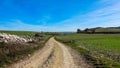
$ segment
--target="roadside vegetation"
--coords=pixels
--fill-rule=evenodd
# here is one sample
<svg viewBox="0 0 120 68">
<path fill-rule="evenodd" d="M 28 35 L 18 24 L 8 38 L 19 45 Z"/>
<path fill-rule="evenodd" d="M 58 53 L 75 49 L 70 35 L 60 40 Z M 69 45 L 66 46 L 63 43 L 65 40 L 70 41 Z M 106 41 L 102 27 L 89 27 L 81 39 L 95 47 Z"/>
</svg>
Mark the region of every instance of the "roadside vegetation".
<svg viewBox="0 0 120 68">
<path fill-rule="evenodd" d="M 36 32 L 38 33 L 34 32 L 20 31 L 0 31 L 0 33 L 4 33 L 8 34 L 17 35 L 21 37 L 29 37 L 35 40 L 36 41 L 25 43 L 20 43 L 22 44 L 18 43 L 20 44 L 12 43 L 0 43 L 0 68 L 3 68 L 10 64 L 14 63 L 26 58 L 30 57 L 31 55 L 32 54 L 37 50 L 42 48 L 46 42 L 51 36 L 51 34 L 42 33 Z M 37 35 L 37 36 L 34 35 L 38 34 Z"/>
<path fill-rule="evenodd" d="M 94 63 L 92 64 L 99 68 L 103 67 L 106 68 L 120 68 L 120 34 L 69 34 L 67 35 L 62 35 L 56 36 L 56 38 L 58 41 L 62 41 L 61 42 L 66 44 L 77 50 L 87 59 L 89 63 Z"/>
<path fill-rule="evenodd" d="M 27 31 L 10 31 L 4 30 L 0 30 L 0 33 L 4 33 L 17 35 L 20 36 L 28 36 L 33 37 L 35 32 Z"/>
</svg>

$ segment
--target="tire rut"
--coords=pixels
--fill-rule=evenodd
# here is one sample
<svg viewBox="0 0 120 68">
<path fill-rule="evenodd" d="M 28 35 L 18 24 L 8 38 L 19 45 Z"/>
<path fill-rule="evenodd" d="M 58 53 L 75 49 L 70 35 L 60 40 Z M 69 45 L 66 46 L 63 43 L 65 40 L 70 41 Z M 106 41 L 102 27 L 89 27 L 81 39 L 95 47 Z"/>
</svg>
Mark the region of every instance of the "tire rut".
<svg viewBox="0 0 120 68">
<path fill-rule="evenodd" d="M 52 45 L 50 39 L 41 50 L 39 50 L 32 55 L 31 57 L 17 63 L 11 64 L 13 65 L 8 66 L 8 68 L 38 68 L 42 66 L 45 62 L 47 60 L 48 60 L 49 55 L 52 53 L 53 49 L 54 46 Z"/>
<path fill-rule="evenodd" d="M 68 47 L 65 46 L 65 45 L 55 40 L 54 37 L 51 38 L 48 41 L 45 45 L 41 50 L 39 50 L 36 52 L 30 58 L 11 65 L 11 66 L 9 66 L 8 68 L 89 68 L 89 67 L 85 66 L 86 63 L 85 62 L 81 63 L 81 65 L 78 64 L 78 63 L 75 62 L 75 61 L 78 61 L 77 59 L 79 59 L 79 61 L 85 61 L 81 57 L 78 58 L 78 54 L 76 52 L 72 52 L 72 50 L 69 49 Z M 75 56 L 77 56 L 77 58 Z M 79 58 L 81 58 L 80 60 Z M 74 55 L 76 55 L 74 56 Z M 76 59 L 75 58 L 76 58 Z"/>
</svg>

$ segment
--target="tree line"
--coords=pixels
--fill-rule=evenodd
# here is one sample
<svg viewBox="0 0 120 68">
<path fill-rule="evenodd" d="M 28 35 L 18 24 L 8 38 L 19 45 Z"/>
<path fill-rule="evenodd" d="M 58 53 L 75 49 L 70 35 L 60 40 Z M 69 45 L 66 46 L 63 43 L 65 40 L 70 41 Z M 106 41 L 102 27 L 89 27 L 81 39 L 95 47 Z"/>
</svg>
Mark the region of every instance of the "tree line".
<svg viewBox="0 0 120 68">
<path fill-rule="evenodd" d="M 87 28 L 83 30 L 79 29 L 77 29 L 77 33 L 79 34 L 79 33 L 92 34 L 120 34 L 120 32 L 116 31 L 97 31 L 97 29 L 103 29 L 101 27 L 98 27 L 94 28 L 89 28 L 91 29 Z"/>
</svg>

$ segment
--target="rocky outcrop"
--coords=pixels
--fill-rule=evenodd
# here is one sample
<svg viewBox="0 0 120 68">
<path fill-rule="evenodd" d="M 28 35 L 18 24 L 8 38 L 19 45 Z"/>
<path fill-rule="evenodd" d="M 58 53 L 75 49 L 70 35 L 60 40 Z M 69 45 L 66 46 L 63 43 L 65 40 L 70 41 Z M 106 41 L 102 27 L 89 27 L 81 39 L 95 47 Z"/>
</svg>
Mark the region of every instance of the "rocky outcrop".
<svg viewBox="0 0 120 68">
<path fill-rule="evenodd" d="M 0 42 L 3 43 L 25 43 L 33 41 L 31 38 L 26 37 L 22 37 L 15 35 L 8 34 L 4 33 L 0 33 Z"/>
</svg>

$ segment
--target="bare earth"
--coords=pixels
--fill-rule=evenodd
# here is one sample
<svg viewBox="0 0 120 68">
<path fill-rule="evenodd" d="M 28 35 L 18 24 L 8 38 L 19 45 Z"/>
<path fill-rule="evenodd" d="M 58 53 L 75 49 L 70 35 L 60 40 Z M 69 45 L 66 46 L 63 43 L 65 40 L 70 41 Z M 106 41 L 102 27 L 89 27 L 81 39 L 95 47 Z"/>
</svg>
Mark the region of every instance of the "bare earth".
<svg viewBox="0 0 120 68">
<path fill-rule="evenodd" d="M 33 54 L 33 55 L 28 58 L 24 59 L 26 60 L 22 60 L 19 62 L 11 65 L 7 68 L 93 68 L 88 64 L 86 63 L 83 57 L 79 55 L 79 53 L 68 47 L 67 47 L 63 44 L 57 41 L 52 37 L 50 40 L 49 38 L 49 40 L 41 50 L 39 50 Z"/>
</svg>

